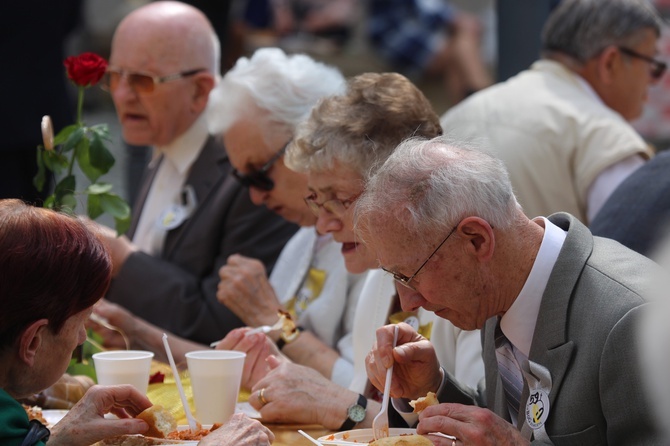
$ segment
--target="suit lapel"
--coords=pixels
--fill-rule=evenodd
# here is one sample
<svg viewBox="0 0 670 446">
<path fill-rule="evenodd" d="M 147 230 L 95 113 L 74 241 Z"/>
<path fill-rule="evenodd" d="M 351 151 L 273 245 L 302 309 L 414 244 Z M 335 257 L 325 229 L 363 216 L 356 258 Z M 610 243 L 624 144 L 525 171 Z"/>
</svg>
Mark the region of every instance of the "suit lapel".
<svg viewBox="0 0 670 446">
<path fill-rule="evenodd" d="M 213 136 L 209 136 L 204 145 L 200 154 L 192 166 L 188 176 L 184 185 L 191 185 L 194 190 L 197 202 L 196 208 L 193 213 L 183 224 L 167 233 L 165 240 L 162 254 L 163 258 L 169 258 L 184 236 L 189 233 L 189 229 L 198 218 L 205 207 L 204 205 L 208 200 L 209 196 L 218 189 L 218 185 L 228 177 L 229 164 L 227 162 L 228 158 L 224 148 Z"/>
<path fill-rule="evenodd" d="M 568 232 L 560 254 L 554 267 L 543 296 L 529 357 L 530 360 L 547 368 L 551 372 L 552 385 L 549 395 L 550 403 L 554 404 L 556 396 L 560 391 L 561 386 L 574 352 L 574 343 L 567 338 L 567 326 L 568 314 L 572 292 L 593 249 L 593 239 L 588 229 L 573 216 L 563 213 L 551 215 L 550 221 Z M 522 401 L 526 401 L 528 397 L 528 389 L 524 388 Z"/>
</svg>

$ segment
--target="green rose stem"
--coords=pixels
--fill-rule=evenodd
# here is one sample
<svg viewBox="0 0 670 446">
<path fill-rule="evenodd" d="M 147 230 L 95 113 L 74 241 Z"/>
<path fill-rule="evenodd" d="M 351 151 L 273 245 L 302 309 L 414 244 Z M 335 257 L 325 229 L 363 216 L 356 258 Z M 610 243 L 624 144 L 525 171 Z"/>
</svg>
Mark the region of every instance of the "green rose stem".
<svg viewBox="0 0 670 446">
<path fill-rule="evenodd" d="M 82 119 L 82 115 L 84 96 L 84 87 L 80 86 L 78 88 L 77 113 L 76 122 L 79 127 L 83 127 Z M 77 155 L 77 147 L 75 147 L 73 151 L 71 159 L 68 167 L 68 171 L 67 176 L 71 176 L 74 165 L 75 159 Z"/>
</svg>

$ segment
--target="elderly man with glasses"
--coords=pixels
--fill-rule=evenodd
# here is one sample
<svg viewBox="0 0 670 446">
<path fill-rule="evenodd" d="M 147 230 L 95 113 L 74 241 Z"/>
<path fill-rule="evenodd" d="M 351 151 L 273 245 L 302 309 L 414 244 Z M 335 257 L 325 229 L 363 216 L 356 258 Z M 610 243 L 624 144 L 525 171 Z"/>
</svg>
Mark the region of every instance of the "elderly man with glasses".
<svg viewBox="0 0 670 446">
<path fill-rule="evenodd" d="M 395 349 L 391 325 L 377 330 L 376 345 L 366 358 L 368 377 L 377 388 L 383 388 L 387 368 L 394 363 L 391 391 L 395 406 L 408 421 L 411 414 L 403 398 L 414 399 L 435 391 L 441 404 L 426 408 L 420 415 L 417 430 L 438 444 L 495 445 L 550 444 L 595 445 L 662 444 L 652 424 L 637 358 L 637 329 L 655 275 L 661 272 L 654 262 L 609 239 L 594 237 L 578 219 L 566 212 L 529 219 L 519 206 L 503 163 L 478 149 L 440 139 L 411 139 L 400 145 L 373 177 L 356 205 L 357 230 L 384 268 L 396 279 L 403 311 L 425 308 L 465 330 L 481 328 L 486 390 L 466 389 L 453 375 L 439 366 L 434 347 L 408 327 L 401 325 Z M 434 431 L 457 437 L 454 442 L 431 435 Z M 453 404 L 469 395 L 471 405 Z"/>
<path fill-rule="evenodd" d="M 250 201 L 247 192 L 231 174 L 232 169 L 225 148 L 217 138 L 209 134 L 206 119 L 209 96 L 217 81 L 220 53 L 218 40 L 208 20 L 199 10 L 180 2 L 163 1 L 151 3 L 132 12 L 120 23 L 113 37 L 110 61 L 104 84 L 113 99 L 122 128 L 124 141 L 134 145 L 150 145 L 154 147 L 154 156 L 148 168 L 133 211 L 133 220 L 128 236 L 118 237 L 106 230 L 114 261 L 114 278 L 106 298 L 130 311 L 135 317 L 118 317 L 110 305 L 99 306 L 97 311 L 115 325 L 119 324 L 135 347 L 161 351 L 160 340 L 154 346 L 143 343 L 135 322 L 143 319 L 163 329 L 193 341 L 208 344 L 223 337 L 232 329 L 245 324 L 231 310 L 217 301 L 218 270 L 232 254 L 239 253 L 259 259 L 270 270 L 287 240 L 294 234 L 296 227 Z"/>
<path fill-rule="evenodd" d="M 586 224 L 590 222 L 616 187 L 652 155 L 651 149 L 628 123 L 641 115 L 649 86 L 658 82 L 665 72 L 666 64 L 655 59 L 662 22 L 647 0 L 563 0 L 549 18 L 543 31 L 543 58 L 513 78 L 477 93 L 446 113 L 440 120 L 445 131 L 456 138 L 473 141 L 488 140 L 486 150 L 505 162 L 520 203 L 528 216 L 546 215 L 560 211 L 570 212 Z"/>
</svg>

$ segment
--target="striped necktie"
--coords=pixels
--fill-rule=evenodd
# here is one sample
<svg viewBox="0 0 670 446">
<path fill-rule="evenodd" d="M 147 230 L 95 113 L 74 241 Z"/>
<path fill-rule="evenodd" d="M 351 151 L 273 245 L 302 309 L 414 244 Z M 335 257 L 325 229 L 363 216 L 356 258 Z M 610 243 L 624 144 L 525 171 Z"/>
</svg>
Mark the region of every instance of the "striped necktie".
<svg viewBox="0 0 670 446">
<path fill-rule="evenodd" d="M 514 425 L 516 425 L 520 404 L 520 400 L 523 387 L 523 377 L 521 369 L 514 355 L 512 345 L 502 332 L 499 323 L 496 328 L 495 337 L 495 343 L 499 374 L 500 374 L 511 418 Z"/>
</svg>

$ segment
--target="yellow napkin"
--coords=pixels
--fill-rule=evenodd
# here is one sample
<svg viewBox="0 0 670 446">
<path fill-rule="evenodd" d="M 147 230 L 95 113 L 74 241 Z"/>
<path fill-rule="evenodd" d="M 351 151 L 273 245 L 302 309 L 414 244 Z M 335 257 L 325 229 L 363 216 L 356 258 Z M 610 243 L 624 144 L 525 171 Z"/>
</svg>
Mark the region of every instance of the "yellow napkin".
<svg viewBox="0 0 670 446">
<path fill-rule="evenodd" d="M 163 383 L 150 384 L 147 392 L 147 396 L 153 404 L 159 404 L 168 410 L 175 418 L 180 426 L 188 424 L 173 374 L 169 365 L 153 361 L 151 371 L 152 375 L 159 371 L 165 375 L 165 379 Z M 195 413 L 195 409 L 190 381 L 190 376 L 187 370 L 179 372 L 180 379 L 190 408 L 192 413 Z M 250 392 L 245 389 L 241 389 L 237 402 L 243 402 L 248 401 Z"/>
</svg>

